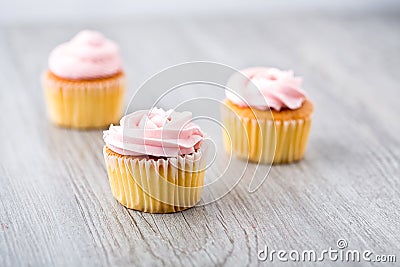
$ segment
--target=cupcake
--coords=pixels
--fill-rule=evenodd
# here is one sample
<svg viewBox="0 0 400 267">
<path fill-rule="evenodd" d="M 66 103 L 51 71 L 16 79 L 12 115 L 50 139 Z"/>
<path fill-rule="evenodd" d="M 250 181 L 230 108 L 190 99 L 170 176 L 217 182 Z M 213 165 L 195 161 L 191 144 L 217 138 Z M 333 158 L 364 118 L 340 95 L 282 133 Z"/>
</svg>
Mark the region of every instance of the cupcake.
<svg viewBox="0 0 400 267">
<path fill-rule="evenodd" d="M 191 122 L 192 114 L 188 112 L 176 112 L 172 110 L 165 111 L 154 107 L 151 111 L 137 111 L 122 118 L 119 126 L 110 125 L 109 130 L 103 132 L 105 144 L 103 151 L 108 175 L 112 192 L 115 198 L 123 205 L 128 208 L 151 213 L 166 213 L 175 212 L 192 207 L 200 201 L 202 190 L 204 184 L 205 162 L 202 145 L 203 134 L 199 126 Z"/>
<path fill-rule="evenodd" d="M 222 121 L 227 130 L 224 134 L 224 145 L 226 150 L 239 157 L 250 161 L 268 164 L 273 163 L 287 163 L 300 160 L 304 156 L 311 124 L 313 105 L 301 87 L 302 79 L 294 76 L 293 71 L 283 71 L 275 68 L 256 67 L 246 69 L 241 72 L 246 78 L 246 82 L 240 82 L 236 91 L 238 95 L 226 89 L 226 98 L 223 103 L 222 114 Z"/>
<path fill-rule="evenodd" d="M 122 114 L 123 99 L 125 91 L 125 76 L 122 69 L 118 46 L 112 41 L 107 39 L 99 32 L 86 30 L 80 32 L 71 40 L 56 47 L 50 54 L 48 61 L 49 68 L 43 75 L 42 79 L 49 117 L 54 124 L 61 126 L 75 128 L 100 128 L 118 122 Z"/>
</svg>

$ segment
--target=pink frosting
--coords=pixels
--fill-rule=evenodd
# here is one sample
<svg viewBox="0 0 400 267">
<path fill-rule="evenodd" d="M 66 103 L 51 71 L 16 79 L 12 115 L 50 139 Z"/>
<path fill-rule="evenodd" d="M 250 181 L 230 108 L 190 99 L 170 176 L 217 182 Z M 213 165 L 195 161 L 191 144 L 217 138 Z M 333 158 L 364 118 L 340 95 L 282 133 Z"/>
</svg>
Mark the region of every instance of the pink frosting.
<svg viewBox="0 0 400 267">
<path fill-rule="evenodd" d="M 243 99 L 226 89 L 226 97 L 234 103 L 242 107 L 250 106 L 258 109 L 265 110 L 271 108 L 278 111 L 283 108 L 296 109 L 302 106 L 302 104 L 306 98 L 306 94 L 301 88 L 302 78 L 298 77 L 295 77 L 293 71 L 283 71 L 275 68 L 257 67 L 243 69 L 241 72 L 243 74 L 249 79 L 239 86 L 237 92 Z"/>
<path fill-rule="evenodd" d="M 121 60 L 119 54 L 119 48 L 114 42 L 104 37 L 100 32 L 85 30 L 80 32 L 71 40 L 56 47 L 50 54 L 48 62 L 49 68 L 51 72 L 60 77 L 68 79 L 90 79 L 110 76 L 119 72 L 122 68 Z"/>
<path fill-rule="evenodd" d="M 192 116 L 191 112 L 176 112 L 172 110 L 165 111 L 162 109 L 154 108 L 149 111 L 144 110 L 135 112 L 122 118 L 120 122 L 120 126 L 111 125 L 108 131 L 104 131 L 103 137 L 107 147 L 119 154 L 124 155 L 140 156 L 175 157 L 192 153 L 199 148 L 203 138 L 203 134 L 199 126 L 191 122 Z"/>
</svg>

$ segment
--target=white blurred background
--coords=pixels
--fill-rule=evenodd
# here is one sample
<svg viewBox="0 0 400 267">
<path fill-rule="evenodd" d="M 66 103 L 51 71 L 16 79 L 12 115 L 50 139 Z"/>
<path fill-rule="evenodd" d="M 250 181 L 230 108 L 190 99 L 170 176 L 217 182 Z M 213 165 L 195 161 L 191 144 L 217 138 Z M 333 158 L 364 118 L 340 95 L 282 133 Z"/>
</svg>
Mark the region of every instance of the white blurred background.
<svg viewBox="0 0 400 267">
<path fill-rule="evenodd" d="M 400 8 L 400 0 L 282 0 L 278 1 L 268 0 L 222 0 L 218 1 L 214 0 L 191 1 L 185 0 L 95 0 L 38 0 L 34 1 L 24 0 L 0 0 L 0 23 L 12 23 L 60 21 L 92 20 L 115 19 L 148 16 L 184 16 L 233 15 L 269 14 L 279 12 L 333 12 L 365 12 L 396 9 Z"/>
</svg>

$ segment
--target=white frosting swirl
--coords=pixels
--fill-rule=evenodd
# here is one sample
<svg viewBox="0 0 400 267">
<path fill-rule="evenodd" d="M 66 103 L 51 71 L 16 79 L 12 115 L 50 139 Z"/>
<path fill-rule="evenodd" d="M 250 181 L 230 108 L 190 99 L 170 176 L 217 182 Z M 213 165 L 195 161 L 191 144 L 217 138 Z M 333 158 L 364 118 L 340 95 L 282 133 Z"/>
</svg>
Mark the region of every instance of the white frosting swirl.
<svg viewBox="0 0 400 267">
<path fill-rule="evenodd" d="M 194 152 L 199 148 L 203 138 L 203 134 L 199 126 L 191 122 L 192 116 L 191 112 L 176 112 L 172 110 L 165 111 L 162 109 L 154 108 L 150 111 L 144 110 L 135 112 L 122 118 L 120 122 L 120 126 L 111 125 L 108 131 L 104 131 L 103 137 L 106 144 L 110 149 L 117 153 L 122 155 L 141 156 L 172 157 L 189 154 Z"/>
<path fill-rule="evenodd" d="M 228 83 L 228 88 L 234 89 L 243 99 L 226 89 L 226 97 L 234 103 L 242 107 L 250 106 L 262 110 L 266 110 L 270 108 L 274 109 L 278 111 L 283 108 L 294 109 L 300 108 L 306 98 L 306 94 L 301 88 L 302 79 L 299 77 L 295 77 L 293 71 L 283 71 L 275 68 L 253 67 L 241 71 L 242 75 L 235 75 Z M 243 75 L 248 78 L 242 77 Z"/>
<path fill-rule="evenodd" d="M 119 53 L 119 49 L 116 43 L 104 37 L 100 32 L 85 30 L 78 33 L 73 39 L 54 48 L 50 54 L 48 62 L 50 71 L 56 75 L 63 78 L 76 80 L 83 79 L 90 79 L 106 77 L 113 75 L 121 71 L 122 69 L 121 59 Z"/>
</svg>

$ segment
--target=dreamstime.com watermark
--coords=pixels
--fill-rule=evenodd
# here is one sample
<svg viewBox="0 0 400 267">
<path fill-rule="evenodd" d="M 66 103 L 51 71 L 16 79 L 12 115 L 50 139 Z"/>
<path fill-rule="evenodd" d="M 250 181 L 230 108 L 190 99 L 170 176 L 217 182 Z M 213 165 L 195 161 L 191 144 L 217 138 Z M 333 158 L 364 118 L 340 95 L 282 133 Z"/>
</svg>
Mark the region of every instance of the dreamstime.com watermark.
<svg viewBox="0 0 400 267">
<path fill-rule="evenodd" d="M 161 143 L 161 150 L 174 148 L 175 136 L 179 140 L 183 128 L 190 123 L 194 123 L 207 130 L 204 135 L 200 151 L 204 162 L 198 161 L 198 165 L 202 164 L 201 170 L 211 169 L 205 172 L 204 184 L 201 185 L 201 200 L 196 206 L 204 205 L 211 203 L 225 196 L 245 177 L 248 182 L 248 192 L 252 193 L 257 191 L 266 180 L 271 168 L 272 162 L 249 162 L 250 138 L 244 124 L 236 125 L 240 132 L 242 154 L 240 160 L 236 159 L 233 148 L 234 140 L 233 136 L 234 131 L 228 129 L 231 119 L 240 120 L 238 116 L 225 102 L 226 94 L 238 99 L 243 102 L 247 101 L 245 97 L 250 91 L 253 98 L 258 99 L 257 103 L 262 106 L 269 107 L 268 103 L 256 86 L 248 77 L 235 68 L 217 62 L 196 61 L 198 62 L 187 62 L 169 67 L 155 74 L 145 81 L 133 94 L 125 111 L 126 116 L 137 110 L 152 110 L 158 108 L 170 109 L 180 112 L 191 112 L 191 118 L 182 125 L 182 118 L 170 130 L 165 126 L 159 135 L 153 132 L 151 121 L 147 120 L 143 126 L 139 127 L 136 131 L 143 130 L 140 134 L 147 137 L 148 145 L 144 146 L 145 150 L 154 148 L 152 142 Z M 176 204 L 175 198 L 166 197 L 160 191 L 141 186 L 141 181 L 135 181 L 146 194 L 165 204 L 172 205 Z M 165 181 L 165 186 L 174 191 L 180 190 L 184 194 L 192 194 L 194 186 L 185 186 L 173 183 L 167 179 L 161 179 Z M 131 146 L 129 134 L 132 130 L 128 123 L 123 125 L 122 143 L 123 149 Z M 275 153 L 276 139 L 276 130 L 274 126 L 268 136 L 268 147 Z M 179 171 L 185 170 L 186 174 L 191 172 L 185 169 L 187 164 L 180 165 L 171 160 L 170 166 Z M 272 111 L 268 108 L 262 112 L 273 118 Z M 260 131 L 260 138 L 267 136 L 266 131 Z M 225 136 L 224 141 L 218 142 L 220 135 Z M 262 145 L 258 145 L 258 149 L 262 150 Z M 135 174 L 134 179 L 140 179 Z M 257 121 L 252 125 L 256 127 Z M 189 201 L 188 206 L 193 205 Z M 197 167 L 194 172 L 198 173 Z M 151 154 L 144 151 L 146 155 Z"/>
<path fill-rule="evenodd" d="M 391 263 L 396 262 L 396 255 L 380 254 L 376 254 L 370 250 L 356 250 L 347 249 L 349 243 L 344 239 L 339 239 L 336 244 L 337 248 L 328 247 L 328 249 L 320 250 L 301 250 L 303 251 L 295 250 L 278 250 L 270 249 L 266 244 L 263 249 L 258 251 L 257 256 L 259 261 L 267 261 L 272 262 L 276 261 L 283 262 L 322 262 L 326 261 L 339 262 L 368 262 Z"/>
</svg>

